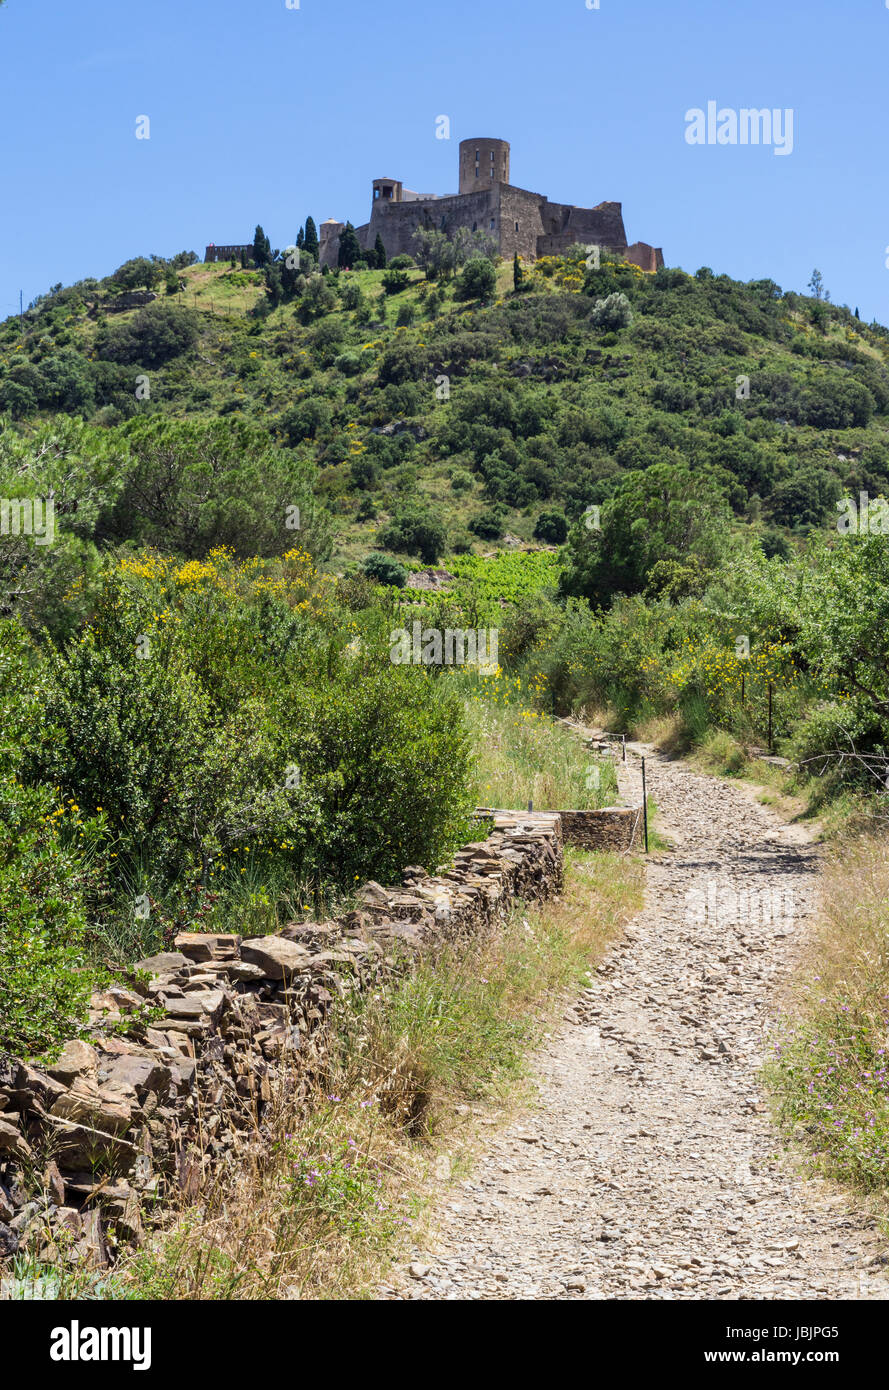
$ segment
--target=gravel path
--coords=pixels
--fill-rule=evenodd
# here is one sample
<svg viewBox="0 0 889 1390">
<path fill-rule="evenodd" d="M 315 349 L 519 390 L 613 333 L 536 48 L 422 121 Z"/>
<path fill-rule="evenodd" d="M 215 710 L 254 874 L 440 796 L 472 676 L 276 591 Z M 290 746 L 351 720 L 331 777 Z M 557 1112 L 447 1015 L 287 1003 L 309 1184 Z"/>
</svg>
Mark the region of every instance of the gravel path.
<svg viewBox="0 0 889 1390">
<path fill-rule="evenodd" d="M 626 799 L 640 799 L 639 752 L 648 755 L 649 785 L 673 848 L 648 865 L 646 906 L 604 960 L 591 987 L 566 1014 L 564 1028 L 536 1059 L 539 1102 L 494 1137 L 472 1174 L 443 1204 L 434 1245 L 417 1251 L 377 1296 L 406 1299 L 808 1299 L 889 1298 L 885 1246 L 872 1222 L 821 1183 L 798 1176 L 784 1160 L 755 1081 L 776 984 L 787 974 L 813 906 L 818 861 L 804 830 L 784 824 L 743 786 L 700 775 L 632 744 L 620 787 Z"/>
</svg>

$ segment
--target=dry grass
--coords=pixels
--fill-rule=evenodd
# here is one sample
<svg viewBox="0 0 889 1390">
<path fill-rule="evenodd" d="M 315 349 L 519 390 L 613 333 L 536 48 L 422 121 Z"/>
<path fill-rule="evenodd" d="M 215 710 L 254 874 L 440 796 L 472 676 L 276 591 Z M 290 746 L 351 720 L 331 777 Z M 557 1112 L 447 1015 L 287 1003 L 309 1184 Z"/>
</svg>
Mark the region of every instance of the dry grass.
<svg viewBox="0 0 889 1390">
<path fill-rule="evenodd" d="M 848 840 L 834 846 L 825 864 L 818 923 L 775 1045 L 775 1058 L 765 1071 L 774 1093 L 779 1122 L 808 1150 L 815 1168 L 860 1190 L 876 1194 L 883 1202 L 889 1195 L 889 860 L 885 838 Z"/>
<path fill-rule="evenodd" d="M 433 1192 L 446 1174 L 461 1171 L 452 1154 L 472 1149 L 478 1113 L 497 1113 L 522 1097 L 528 1056 L 564 1003 L 565 993 L 586 979 L 607 944 L 641 905 L 643 870 L 639 859 L 569 852 L 564 895 L 534 910 L 515 911 L 501 930 L 463 955 L 445 952 L 387 990 L 358 1000 L 338 1018 L 329 1069 L 307 1108 L 299 1113 L 279 1102 L 265 1141 L 239 1161 L 237 1175 L 219 1181 L 198 1206 L 183 1209 L 114 1275 L 112 1297 L 180 1299 L 318 1299 L 368 1296 L 391 1264 L 418 1235 Z"/>
</svg>

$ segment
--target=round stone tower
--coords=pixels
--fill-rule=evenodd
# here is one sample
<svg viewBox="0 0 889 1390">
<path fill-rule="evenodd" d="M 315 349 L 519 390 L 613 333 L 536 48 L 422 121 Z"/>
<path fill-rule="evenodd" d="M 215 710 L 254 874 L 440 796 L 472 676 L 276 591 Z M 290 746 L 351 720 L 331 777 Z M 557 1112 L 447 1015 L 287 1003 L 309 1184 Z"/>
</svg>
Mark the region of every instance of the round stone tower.
<svg viewBox="0 0 889 1390">
<path fill-rule="evenodd" d="M 461 141 L 459 147 L 459 194 L 465 194 L 490 189 L 498 182 L 509 183 L 510 145 L 505 141 L 486 137 Z"/>
</svg>

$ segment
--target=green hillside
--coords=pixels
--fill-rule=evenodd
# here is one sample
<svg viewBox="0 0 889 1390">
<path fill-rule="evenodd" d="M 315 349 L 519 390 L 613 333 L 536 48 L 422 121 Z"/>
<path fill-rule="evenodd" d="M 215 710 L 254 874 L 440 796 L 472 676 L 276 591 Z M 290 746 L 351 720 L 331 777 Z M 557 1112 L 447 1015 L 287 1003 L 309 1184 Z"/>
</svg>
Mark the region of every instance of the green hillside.
<svg viewBox="0 0 889 1390">
<path fill-rule="evenodd" d="M 26 438 L 60 415 L 77 416 L 98 433 L 80 436 L 82 449 L 117 459 L 83 539 L 156 540 L 157 516 L 144 496 L 147 430 L 162 421 L 248 424 L 251 459 L 271 445 L 258 475 L 276 503 L 290 490 L 316 520 L 310 548 L 341 562 L 380 548 L 401 549 L 430 561 L 447 552 L 490 549 L 502 536 L 560 542 L 567 522 L 611 498 L 626 472 L 679 462 L 714 479 L 736 519 L 764 530 L 767 548 L 782 547 L 780 532 L 801 534 L 824 523 L 845 491 L 883 492 L 889 472 L 889 334 L 879 325 L 864 326 L 848 308 L 787 292 L 767 280 L 743 284 L 703 269 L 692 275 L 668 268 L 653 276 L 617 262 L 592 271 L 571 256 L 528 267 L 516 293 L 511 265 L 498 266 L 495 289 L 487 298 L 459 298 L 467 271 L 448 281 L 427 280 L 418 268 L 290 275 L 218 265 L 165 265 L 160 297 L 146 308 L 114 313 L 114 303 L 133 275 L 56 289 L 0 328 L 0 410 L 7 412 L 0 468 L 17 452 L 9 431 Z M 197 546 L 229 542 L 241 553 L 278 553 L 280 536 L 256 517 L 253 499 L 250 525 L 209 524 Z M 88 483 L 69 470 L 61 505 L 73 506 Z M 218 465 L 236 494 L 240 484 L 230 463 Z"/>
</svg>

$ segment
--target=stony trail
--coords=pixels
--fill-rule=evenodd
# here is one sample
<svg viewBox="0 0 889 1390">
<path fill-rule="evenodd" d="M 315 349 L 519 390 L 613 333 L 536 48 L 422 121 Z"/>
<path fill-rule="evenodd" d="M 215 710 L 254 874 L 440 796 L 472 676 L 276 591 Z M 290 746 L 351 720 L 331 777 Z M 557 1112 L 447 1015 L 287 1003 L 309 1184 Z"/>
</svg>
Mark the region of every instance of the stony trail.
<svg viewBox="0 0 889 1390">
<path fill-rule="evenodd" d="M 619 770 L 625 800 L 641 799 L 639 753 L 646 753 L 649 784 L 672 849 L 648 863 L 645 908 L 605 956 L 590 987 L 567 1012 L 563 1029 L 535 1059 L 538 1102 L 495 1136 L 472 1173 L 443 1204 L 433 1245 L 418 1250 L 377 1297 L 409 1299 L 872 1299 L 889 1297 L 885 1244 L 873 1223 L 821 1182 L 797 1175 L 784 1157 L 756 1079 L 780 982 L 788 975 L 814 908 L 818 856 L 803 829 L 785 824 L 744 786 L 697 774 L 638 745 L 630 745 L 627 765 Z"/>
</svg>

